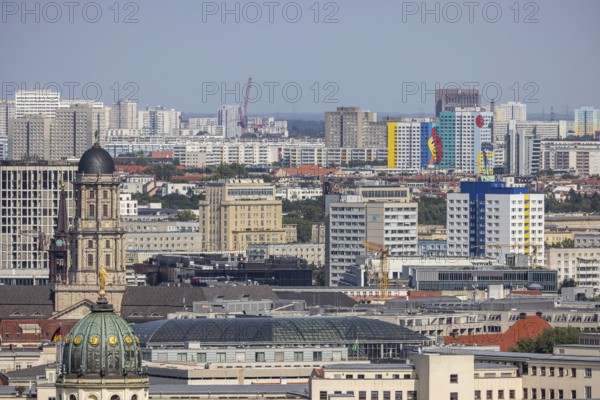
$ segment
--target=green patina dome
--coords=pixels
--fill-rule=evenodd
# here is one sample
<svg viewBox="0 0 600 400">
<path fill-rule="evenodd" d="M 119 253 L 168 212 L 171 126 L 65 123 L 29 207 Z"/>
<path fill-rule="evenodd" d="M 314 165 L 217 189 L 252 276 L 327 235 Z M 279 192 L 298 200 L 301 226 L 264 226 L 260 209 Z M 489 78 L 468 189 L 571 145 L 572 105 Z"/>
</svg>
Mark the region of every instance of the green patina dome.
<svg viewBox="0 0 600 400">
<path fill-rule="evenodd" d="M 141 354 L 139 340 L 125 320 L 114 313 L 114 309 L 103 297 L 92 308 L 92 312 L 77 323 L 65 339 L 65 345 L 63 353 L 62 373 L 67 376 L 134 376 L 140 376 L 144 375 L 141 362 Z"/>
</svg>

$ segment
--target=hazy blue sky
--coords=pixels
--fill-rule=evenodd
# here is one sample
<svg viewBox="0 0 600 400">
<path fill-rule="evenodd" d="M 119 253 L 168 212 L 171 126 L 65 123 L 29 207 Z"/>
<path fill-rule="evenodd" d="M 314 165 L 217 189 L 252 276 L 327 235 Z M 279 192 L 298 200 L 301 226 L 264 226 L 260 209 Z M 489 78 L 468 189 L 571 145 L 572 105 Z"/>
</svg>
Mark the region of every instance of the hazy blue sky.
<svg viewBox="0 0 600 400">
<path fill-rule="evenodd" d="M 600 25 L 600 1 L 489 1 L 473 2 L 474 11 L 470 22 L 469 9 L 464 3 L 428 2 L 427 9 L 440 11 L 424 15 L 421 2 L 383 1 L 280 1 L 237 4 L 238 12 L 223 15 L 223 5 L 235 11 L 236 2 L 160 1 L 117 2 L 119 13 L 115 15 L 114 1 L 76 2 L 70 23 L 69 8 L 60 0 L 60 17 L 54 4 L 28 2 L 29 13 L 17 2 L 2 2 L 2 20 L 0 24 L 0 72 L 5 99 L 16 82 L 29 87 L 55 82 L 61 85 L 64 97 L 68 97 L 69 82 L 78 82 L 73 95 L 82 98 L 82 87 L 87 84 L 87 97 L 96 97 L 96 88 L 102 89 L 102 101 L 112 103 L 118 85 L 121 98 L 135 91 L 141 106 L 161 104 L 188 112 L 213 112 L 222 103 L 221 88 L 242 88 L 250 75 L 262 90 L 262 96 L 249 105 L 250 114 L 268 112 L 321 112 L 343 105 L 394 113 L 433 113 L 433 95 L 420 96 L 422 89 L 434 89 L 436 84 L 477 82 L 488 89 L 487 98 L 496 97 L 496 87 L 502 90 L 501 102 L 516 99 L 529 101 L 530 112 L 550 111 L 550 105 L 563 114 L 567 106 L 599 105 Z M 240 97 L 229 93 L 224 99 L 226 103 L 236 103 Z M 303 14 L 293 24 L 298 7 Z M 127 15 L 138 22 L 124 24 Z M 457 17 L 456 4 L 460 4 L 462 16 Z M 263 16 L 257 18 L 257 4 Z M 496 16 L 498 5 L 503 15 Z M 103 15 L 96 16 L 99 7 Z"/>
</svg>

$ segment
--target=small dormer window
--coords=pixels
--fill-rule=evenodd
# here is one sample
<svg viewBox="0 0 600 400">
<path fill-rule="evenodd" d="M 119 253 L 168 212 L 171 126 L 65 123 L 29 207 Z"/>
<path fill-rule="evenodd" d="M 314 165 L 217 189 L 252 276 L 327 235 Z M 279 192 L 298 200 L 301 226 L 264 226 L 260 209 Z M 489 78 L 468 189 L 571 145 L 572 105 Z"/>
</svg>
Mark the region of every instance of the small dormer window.
<svg viewBox="0 0 600 400">
<path fill-rule="evenodd" d="M 24 316 L 24 314 L 18 311 L 16 311 L 12 313 L 11 316 Z"/>
</svg>

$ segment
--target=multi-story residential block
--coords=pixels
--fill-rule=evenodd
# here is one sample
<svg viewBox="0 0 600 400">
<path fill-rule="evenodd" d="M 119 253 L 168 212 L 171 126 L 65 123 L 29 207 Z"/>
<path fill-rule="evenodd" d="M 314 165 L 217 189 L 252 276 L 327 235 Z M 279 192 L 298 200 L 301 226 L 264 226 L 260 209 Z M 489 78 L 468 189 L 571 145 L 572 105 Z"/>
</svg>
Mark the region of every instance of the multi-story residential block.
<svg viewBox="0 0 600 400">
<path fill-rule="evenodd" d="M 282 202 L 276 199 L 274 185 L 265 183 L 261 180 L 243 179 L 232 179 L 215 183 L 209 183 L 205 188 L 206 200 L 200 202 L 200 232 L 202 236 L 202 247 L 204 251 L 219 251 L 228 250 L 245 251 L 248 244 L 257 243 L 286 243 L 286 231 L 282 225 Z"/>
<path fill-rule="evenodd" d="M 273 117 L 248 117 L 248 132 L 254 134 L 261 136 L 281 137 L 283 138 L 288 137 L 288 125 L 286 120 L 277 120 Z"/>
<path fill-rule="evenodd" d="M 325 263 L 325 246 L 323 242 L 319 243 L 297 243 L 275 244 L 254 244 L 248 245 L 246 253 L 249 260 L 260 261 L 267 259 L 272 256 L 287 256 L 300 258 L 306 260 L 308 264 L 313 264 L 316 266 L 323 267 Z"/>
<path fill-rule="evenodd" d="M 217 110 L 217 121 L 218 125 L 223 127 L 223 134 L 225 138 L 237 138 L 241 136 L 241 128 L 240 124 L 241 112 L 240 107 L 236 105 L 224 105 Z"/>
<path fill-rule="evenodd" d="M 2 161 L 8 159 L 8 138 L 6 137 L 0 137 L 0 161 Z"/>
<path fill-rule="evenodd" d="M 574 132 L 576 136 L 594 135 L 596 131 L 600 131 L 600 110 L 592 107 L 582 107 L 574 110 Z"/>
<path fill-rule="evenodd" d="M 443 157 L 440 161 L 440 167 L 446 169 L 453 169 L 460 172 L 477 174 L 488 173 L 493 165 L 492 124 L 493 120 L 493 114 L 478 108 L 455 108 L 455 111 L 445 111 L 440 114 L 439 133 L 442 144 Z"/>
<path fill-rule="evenodd" d="M 481 97 L 478 89 L 470 89 L 448 88 L 446 89 L 435 89 L 435 116 L 440 117 L 441 113 L 447 111 L 454 111 L 458 108 L 473 107 L 481 107 Z"/>
<path fill-rule="evenodd" d="M 361 110 L 357 107 L 338 107 L 336 111 L 328 112 L 325 113 L 325 143 L 327 147 L 337 147 L 364 148 L 366 143 L 367 125 L 372 122 L 376 122 L 377 118 L 376 113 L 369 111 Z"/>
<path fill-rule="evenodd" d="M 388 133 L 387 138 L 388 152 L 388 167 L 411 171 L 433 168 L 440 164 L 443 154 L 441 139 L 438 135 L 438 123 L 429 121 L 431 119 L 421 120 L 413 119 L 409 121 L 400 118 L 400 121 L 391 121 L 387 123 Z"/>
<path fill-rule="evenodd" d="M 572 238 L 574 242 L 575 247 L 579 248 L 596 247 L 600 247 L 600 233 L 574 233 Z"/>
<path fill-rule="evenodd" d="M 388 140 L 388 121 L 387 119 L 383 121 L 378 121 L 368 122 L 363 128 L 363 148 L 386 148 Z"/>
<path fill-rule="evenodd" d="M 59 108 L 61 100 L 60 99 L 60 93 L 49 90 L 20 90 L 15 93 L 15 113 L 17 118 L 22 118 L 27 115 L 40 114 L 49 118 L 53 118 L 57 109 Z"/>
<path fill-rule="evenodd" d="M 132 129 L 138 129 L 138 122 L 137 103 L 130 100 L 119 100 L 110 108 L 110 119 L 108 129 L 123 129 L 127 130 Z"/>
<path fill-rule="evenodd" d="M 317 199 L 322 196 L 322 189 L 319 187 L 281 187 L 277 188 L 276 195 L 278 199 L 286 200 L 291 201 L 299 201 L 304 200 Z"/>
<path fill-rule="evenodd" d="M 510 121 L 519 122 L 527 121 L 526 104 L 518 102 L 509 102 L 504 104 L 494 105 L 492 110 L 494 122 L 492 136 L 494 148 L 494 166 L 499 167 L 504 166 L 504 161 L 505 139 L 508 133 L 508 125 Z"/>
<path fill-rule="evenodd" d="M 66 193 L 67 214 L 71 218 L 74 214 L 73 188 L 72 184 L 77 167 L 76 163 L 56 162 L 3 161 L 0 165 L 0 204 L 1 208 L 0 233 L 0 273 L 2 284 L 39 284 L 48 282 L 49 260 L 47 246 L 57 227 L 60 191 L 63 186 Z"/>
<path fill-rule="evenodd" d="M 45 117 L 41 114 L 33 115 L 28 114 L 21 118 L 11 119 L 9 123 L 9 158 L 14 160 L 26 159 L 57 160 L 71 158 L 79 158 L 93 143 L 96 135 L 104 125 L 101 118 L 100 109 L 95 109 L 91 104 L 83 103 L 78 103 L 56 109 L 54 118 Z"/>
<path fill-rule="evenodd" d="M 410 191 L 406 188 L 398 188 L 382 187 L 372 188 L 364 187 L 359 190 L 357 195 L 326 195 L 325 211 L 326 227 L 326 283 L 330 286 L 338 286 L 341 282 L 343 277 L 357 261 L 357 257 L 366 254 L 363 242 L 371 242 L 387 247 L 392 256 L 404 256 L 417 255 L 418 251 L 417 247 L 418 203 L 412 202 Z"/>
<path fill-rule="evenodd" d="M 556 172 L 570 172 L 579 174 L 585 176 L 600 175 L 600 143 L 593 141 L 542 141 L 541 145 L 542 161 L 542 169 L 547 170 L 552 170 Z"/>
<path fill-rule="evenodd" d="M 528 189 L 523 187 L 507 187 L 504 182 L 461 182 L 461 192 L 448 194 L 447 205 L 448 256 L 480 256 L 493 257 L 504 263 L 508 254 L 523 254 L 529 259 L 528 264 L 532 266 L 544 266 L 544 194 L 530 194 Z"/>
<path fill-rule="evenodd" d="M 50 160 L 50 151 L 49 144 L 51 141 L 51 130 L 52 118 L 39 114 L 31 115 L 29 114 L 21 118 L 9 119 L 8 152 L 8 159 L 13 160 L 33 160 L 37 159 L 44 160 Z"/>
<path fill-rule="evenodd" d="M 558 271 L 558 279 L 559 283 L 566 279 L 574 279 L 579 287 L 592 287 L 596 293 L 600 291 L 600 248 L 596 247 L 591 247 L 579 248 L 550 248 L 546 250 L 547 267 Z"/>
<path fill-rule="evenodd" d="M 138 215 L 138 201 L 132 199 L 131 194 L 127 193 L 122 193 L 118 196 L 120 196 L 120 216 L 134 216 Z"/>
<path fill-rule="evenodd" d="M 0 138 L 8 136 L 8 125 L 9 119 L 17 117 L 16 116 L 15 102 L 11 100 L 0 100 Z"/>
<path fill-rule="evenodd" d="M 175 135 L 180 127 L 181 112 L 174 109 L 168 109 L 161 106 L 155 107 L 147 107 L 146 110 L 138 112 L 138 128 L 141 129 L 144 135 Z"/>
<path fill-rule="evenodd" d="M 508 125 L 509 129 L 506 137 L 504 154 L 505 160 L 504 172 L 510 174 L 520 176 L 530 176 L 535 174 L 540 170 L 541 164 L 541 139 L 536 133 L 528 133 L 524 130 L 516 127 L 515 121 L 510 121 Z"/>
<path fill-rule="evenodd" d="M 177 252 L 199 252 L 202 248 L 202 238 L 199 232 L 199 225 L 198 221 L 172 221 L 163 217 L 124 215 L 125 243 L 125 249 L 128 259 L 138 261 L 134 255 L 139 254 L 145 256 L 152 254 L 157 254 Z"/>
</svg>

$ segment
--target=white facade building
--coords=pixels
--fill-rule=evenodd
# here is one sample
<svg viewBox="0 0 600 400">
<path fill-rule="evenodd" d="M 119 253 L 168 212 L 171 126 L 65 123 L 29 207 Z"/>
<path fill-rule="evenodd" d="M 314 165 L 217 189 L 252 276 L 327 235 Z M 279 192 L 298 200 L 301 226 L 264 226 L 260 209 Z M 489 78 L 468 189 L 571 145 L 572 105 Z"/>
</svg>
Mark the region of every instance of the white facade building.
<svg viewBox="0 0 600 400">
<path fill-rule="evenodd" d="M 158 107 L 147 107 L 146 110 L 138 112 L 138 128 L 141 129 L 144 135 L 175 135 L 180 127 L 181 112 L 174 109 L 168 109 L 159 105 Z"/>
<path fill-rule="evenodd" d="M 137 103 L 130 100 L 120 100 L 111 106 L 109 129 L 138 129 L 138 122 Z"/>
<path fill-rule="evenodd" d="M 527 256 L 529 266 L 544 266 L 544 194 L 529 194 L 525 188 L 507 188 L 500 182 L 461 182 L 461 193 L 449 193 L 447 199 L 447 256 L 482 256 L 494 258 L 505 263 L 507 254 L 522 254 Z"/>
<path fill-rule="evenodd" d="M 21 118 L 26 115 L 39 114 L 52 118 L 55 116 L 56 111 L 60 105 L 60 93 L 49 90 L 18 90 L 15 95 L 15 103 L 16 117 Z"/>
<path fill-rule="evenodd" d="M 397 201 L 371 201 L 359 195 L 343 195 L 336 201 L 334 196 L 328 196 L 332 201 L 326 203 L 326 219 L 327 223 L 326 246 L 326 281 L 329 286 L 338 286 L 344 274 L 349 271 L 352 266 L 356 265 L 357 257 L 366 254 L 363 244 L 366 241 L 384 246 L 389 249 L 389 254 L 395 256 L 413 256 L 418 254 L 417 241 L 418 211 L 418 204 L 409 200 L 411 196 Z"/>
<path fill-rule="evenodd" d="M 588 287 L 593 288 L 596 293 L 600 292 L 600 248 L 550 248 L 546 250 L 546 257 L 548 268 L 558 271 L 558 279 L 559 285 L 565 279 L 574 279 L 578 287 Z"/>
</svg>

